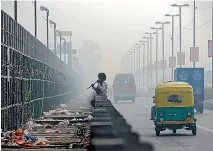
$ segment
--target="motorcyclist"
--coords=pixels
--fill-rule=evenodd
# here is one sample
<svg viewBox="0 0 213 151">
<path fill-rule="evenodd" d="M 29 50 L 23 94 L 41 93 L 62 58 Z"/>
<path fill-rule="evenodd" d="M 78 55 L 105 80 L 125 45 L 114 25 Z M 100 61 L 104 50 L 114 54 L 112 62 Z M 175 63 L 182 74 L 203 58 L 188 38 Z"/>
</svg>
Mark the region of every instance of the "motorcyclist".
<svg viewBox="0 0 213 151">
<path fill-rule="evenodd" d="M 96 91 L 96 95 L 104 96 L 107 97 L 107 86 L 108 86 L 106 82 L 105 83 L 106 79 L 106 74 L 104 73 L 99 73 L 98 76 L 98 80 L 95 82 L 98 84 L 96 88 L 93 83 L 92 85 L 91 83 L 91 87 Z M 95 98 L 91 101 L 91 104 L 94 108 Z"/>
</svg>

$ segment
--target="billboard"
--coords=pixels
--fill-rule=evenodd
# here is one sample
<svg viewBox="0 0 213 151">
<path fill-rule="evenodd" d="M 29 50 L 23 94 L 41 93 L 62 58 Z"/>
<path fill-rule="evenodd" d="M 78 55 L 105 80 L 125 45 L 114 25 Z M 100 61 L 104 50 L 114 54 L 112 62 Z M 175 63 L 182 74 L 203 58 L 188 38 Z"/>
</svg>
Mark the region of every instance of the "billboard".
<svg viewBox="0 0 213 151">
<path fill-rule="evenodd" d="M 208 40 L 208 57 L 213 57 L 213 40 Z"/>
<path fill-rule="evenodd" d="M 199 47 L 190 47 L 190 62 L 198 62 L 199 60 Z"/>
<path fill-rule="evenodd" d="M 161 60 L 160 63 L 160 70 L 165 70 L 166 68 L 166 60 Z"/>
<path fill-rule="evenodd" d="M 177 64 L 180 65 L 185 65 L 185 52 L 177 52 Z"/>
<path fill-rule="evenodd" d="M 176 66 L 176 57 L 172 56 L 174 57 L 170 56 L 169 59 L 169 68 L 175 68 Z"/>
<path fill-rule="evenodd" d="M 176 68 L 175 71 L 175 78 L 174 76 L 175 81 L 181 81 L 189 83 L 193 88 L 195 100 L 202 101 L 204 100 L 204 68 Z"/>
<path fill-rule="evenodd" d="M 154 70 L 159 70 L 159 62 L 154 62 Z"/>
</svg>

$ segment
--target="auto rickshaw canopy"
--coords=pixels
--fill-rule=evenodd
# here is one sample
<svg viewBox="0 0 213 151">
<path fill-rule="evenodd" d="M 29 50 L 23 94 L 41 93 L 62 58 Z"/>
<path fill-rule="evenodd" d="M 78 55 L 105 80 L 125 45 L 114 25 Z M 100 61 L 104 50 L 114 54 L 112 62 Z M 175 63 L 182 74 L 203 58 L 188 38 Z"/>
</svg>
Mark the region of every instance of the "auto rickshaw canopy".
<svg viewBox="0 0 213 151">
<path fill-rule="evenodd" d="M 158 85 L 157 86 L 155 90 L 155 106 L 158 107 L 174 107 L 183 106 L 185 107 L 190 106 L 194 106 L 194 102 L 193 89 L 191 85 L 185 82 L 163 82 Z"/>
</svg>

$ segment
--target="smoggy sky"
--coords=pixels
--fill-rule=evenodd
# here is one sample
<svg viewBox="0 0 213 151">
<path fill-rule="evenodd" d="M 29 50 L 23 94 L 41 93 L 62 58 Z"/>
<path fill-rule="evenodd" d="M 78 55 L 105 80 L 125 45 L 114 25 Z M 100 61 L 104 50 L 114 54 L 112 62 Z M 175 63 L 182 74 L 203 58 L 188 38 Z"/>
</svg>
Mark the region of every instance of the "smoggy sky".
<svg viewBox="0 0 213 151">
<path fill-rule="evenodd" d="M 46 44 L 46 35 L 45 12 L 41 12 L 39 8 L 42 5 L 46 7 L 50 10 L 50 19 L 54 20 L 57 24 L 57 29 L 62 30 L 69 30 L 73 31 L 72 42 L 75 49 L 80 49 L 84 41 L 88 39 L 91 39 L 99 44 L 102 58 L 100 65 L 100 68 L 111 76 L 116 72 L 120 66 L 121 59 L 131 47 L 145 36 L 144 32 L 151 32 L 150 27 L 154 26 L 157 27 L 161 27 L 155 24 L 156 21 L 171 21 L 171 18 L 163 17 L 167 13 L 178 13 L 178 8 L 172 8 L 170 7 L 172 3 L 184 3 L 179 0 L 100 0 L 63 0 L 59 1 L 51 0 L 47 1 L 38 1 L 38 39 Z M 211 38 L 211 22 L 207 23 L 211 18 L 211 13 L 210 2 L 203 3 L 201 2 L 197 2 L 197 8 L 196 27 L 198 27 L 196 34 L 196 45 L 200 47 L 200 62 L 196 64 L 199 66 L 203 66 L 207 69 L 210 69 L 210 59 L 207 58 L 207 40 Z M 183 8 L 182 27 L 184 27 L 182 30 L 183 43 L 182 50 L 186 52 L 186 62 L 187 66 L 191 66 L 193 64 L 189 62 L 189 49 L 192 44 L 192 29 L 193 9 L 192 2 L 188 2 L 191 6 L 187 8 Z M 18 22 L 34 35 L 34 9 L 32 1 L 18 1 Z M 165 25 L 165 58 L 168 60 L 169 55 L 171 55 L 171 25 Z M 179 32 L 179 19 L 175 18 L 175 34 L 174 38 L 175 42 L 175 56 L 177 51 L 179 51 L 179 38 L 178 40 Z M 13 17 L 13 1 L 2 1 L 2 9 Z M 53 45 L 53 28 L 50 26 L 50 45 Z M 159 37 L 159 59 L 161 59 L 161 31 Z M 153 39 L 153 52 L 155 49 L 155 39 Z M 153 53 L 153 61 L 155 57 L 155 53 Z"/>
</svg>

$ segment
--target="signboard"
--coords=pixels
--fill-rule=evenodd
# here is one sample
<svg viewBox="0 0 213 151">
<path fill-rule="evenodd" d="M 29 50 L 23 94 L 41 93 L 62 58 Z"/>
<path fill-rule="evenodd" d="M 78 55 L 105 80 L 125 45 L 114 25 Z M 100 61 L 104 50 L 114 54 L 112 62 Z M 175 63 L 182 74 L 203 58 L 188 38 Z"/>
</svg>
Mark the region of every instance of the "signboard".
<svg viewBox="0 0 213 151">
<path fill-rule="evenodd" d="M 159 62 L 155 62 L 153 67 L 155 71 L 156 70 L 159 70 Z"/>
<path fill-rule="evenodd" d="M 166 60 L 161 60 L 160 63 L 160 70 L 165 70 L 166 68 Z"/>
<path fill-rule="evenodd" d="M 172 56 L 174 57 L 170 56 L 169 59 L 169 68 L 175 68 L 176 66 L 176 57 Z"/>
<path fill-rule="evenodd" d="M 77 50 L 76 49 L 72 49 L 72 54 L 77 54 Z"/>
<path fill-rule="evenodd" d="M 185 52 L 177 52 L 177 61 L 178 65 L 185 65 Z"/>
<path fill-rule="evenodd" d="M 153 64 L 149 64 L 149 72 L 152 72 L 153 70 Z"/>
<path fill-rule="evenodd" d="M 190 62 L 198 62 L 199 60 L 199 47 L 190 47 Z"/>
<path fill-rule="evenodd" d="M 191 86 L 192 84 L 194 95 L 195 101 L 203 101 L 204 99 L 204 68 L 176 68 L 175 71 L 175 81 L 181 81 L 189 83 Z"/>
<path fill-rule="evenodd" d="M 213 40 L 208 40 L 208 57 L 213 57 Z"/>
</svg>

